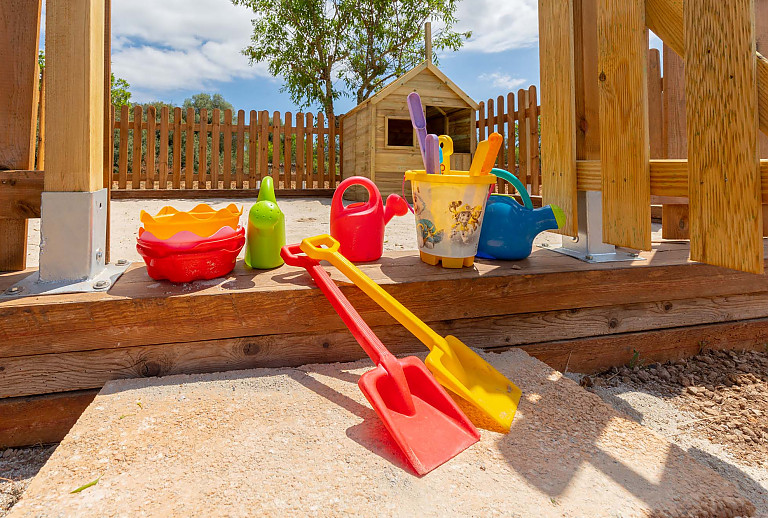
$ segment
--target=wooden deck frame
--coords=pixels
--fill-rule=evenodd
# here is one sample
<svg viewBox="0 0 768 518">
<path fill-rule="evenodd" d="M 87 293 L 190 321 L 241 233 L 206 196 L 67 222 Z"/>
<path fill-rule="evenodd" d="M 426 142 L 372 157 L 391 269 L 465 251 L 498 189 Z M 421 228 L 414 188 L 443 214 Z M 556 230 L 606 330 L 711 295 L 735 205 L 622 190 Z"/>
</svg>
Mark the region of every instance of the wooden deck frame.
<svg viewBox="0 0 768 518">
<path fill-rule="evenodd" d="M 0 447 L 60 438 L 95 390 L 112 379 L 354 360 L 365 355 L 305 271 L 286 266 L 270 271 L 245 270 L 240 263 L 230 278 L 181 286 L 150 280 L 143 265 L 133 266 L 109 292 L 25 298 L 0 302 L 0 414 L 17 416 L 12 420 L 0 420 Z M 425 265 L 414 252 L 387 253 L 379 262 L 363 265 L 362 269 L 442 334 L 453 334 L 475 348 L 498 349 L 520 346 L 559 370 L 590 372 L 629 362 L 636 350 L 645 363 L 695 354 L 700 348 L 763 348 L 768 340 L 768 279 L 688 261 L 688 245 L 665 242 L 644 254 L 645 262 L 590 265 L 540 248 L 528 259 L 514 263 L 477 261 L 475 269 L 445 270 Z M 331 275 L 385 344 L 398 354 L 419 351 L 424 347 L 330 266 Z M 0 290 L 12 284 L 26 273 L 0 274 Z M 36 423 L 37 435 L 20 433 L 19 423 Z"/>
</svg>

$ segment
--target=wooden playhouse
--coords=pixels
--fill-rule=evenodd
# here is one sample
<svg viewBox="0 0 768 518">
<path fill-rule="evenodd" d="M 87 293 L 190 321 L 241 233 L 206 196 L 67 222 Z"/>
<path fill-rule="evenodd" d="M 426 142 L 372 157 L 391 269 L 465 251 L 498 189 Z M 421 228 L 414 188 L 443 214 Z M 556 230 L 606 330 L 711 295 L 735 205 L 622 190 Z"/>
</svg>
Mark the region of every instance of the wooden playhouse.
<svg viewBox="0 0 768 518">
<path fill-rule="evenodd" d="M 364 176 L 374 181 L 383 195 L 401 192 L 404 172 L 409 169 L 424 169 L 415 134 L 412 127 L 406 102 L 409 93 L 416 91 L 420 94 L 425 109 L 428 133 L 447 134 L 453 139 L 454 150 L 451 160 L 453 169 L 467 169 L 476 144 L 475 117 L 478 106 L 473 100 L 431 62 L 426 60 L 361 103 L 342 117 L 343 176 Z M 353 197 L 363 193 L 351 193 Z"/>
</svg>

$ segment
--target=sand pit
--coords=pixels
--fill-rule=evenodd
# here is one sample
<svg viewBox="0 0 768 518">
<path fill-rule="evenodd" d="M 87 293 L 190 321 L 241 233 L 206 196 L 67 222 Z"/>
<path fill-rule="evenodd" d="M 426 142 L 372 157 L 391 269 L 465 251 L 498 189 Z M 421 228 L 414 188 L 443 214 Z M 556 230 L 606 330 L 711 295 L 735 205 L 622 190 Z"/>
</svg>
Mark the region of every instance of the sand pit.
<svg viewBox="0 0 768 518">
<path fill-rule="evenodd" d="M 522 388 L 524 397 L 509 435 L 483 429 L 481 441 L 423 478 L 416 477 L 393 448 L 388 435 L 356 386 L 358 375 L 371 367 L 369 362 L 307 366 L 295 369 L 264 369 L 226 373 L 110 382 L 78 421 L 8 516 L 83 516 L 342 515 L 433 516 L 456 515 L 489 516 L 749 516 L 754 509 L 732 485 L 676 447 L 610 407 L 598 397 L 518 349 L 484 356 Z M 71 491 L 98 478 L 98 483 L 80 492 Z"/>
</svg>

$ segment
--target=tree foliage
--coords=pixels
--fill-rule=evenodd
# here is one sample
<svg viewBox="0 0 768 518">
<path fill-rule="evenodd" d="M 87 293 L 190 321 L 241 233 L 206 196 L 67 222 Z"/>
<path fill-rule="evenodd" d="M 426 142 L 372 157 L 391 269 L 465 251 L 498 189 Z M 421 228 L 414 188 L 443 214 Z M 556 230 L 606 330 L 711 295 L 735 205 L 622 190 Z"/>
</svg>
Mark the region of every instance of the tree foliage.
<svg viewBox="0 0 768 518">
<path fill-rule="evenodd" d="M 321 105 L 329 116 L 334 114 L 334 102 L 343 95 L 350 96 L 361 102 L 384 86 L 388 81 L 397 77 L 424 59 L 423 25 L 427 20 L 441 20 L 442 27 L 432 40 L 435 51 L 458 49 L 471 34 L 453 31 L 458 0 L 366 0 L 232 0 L 234 4 L 247 6 L 254 11 L 252 43 L 242 51 L 252 63 L 263 61 L 268 63 L 270 73 L 285 78 L 282 90 L 289 93 L 293 102 L 302 107 Z"/>
</svg>

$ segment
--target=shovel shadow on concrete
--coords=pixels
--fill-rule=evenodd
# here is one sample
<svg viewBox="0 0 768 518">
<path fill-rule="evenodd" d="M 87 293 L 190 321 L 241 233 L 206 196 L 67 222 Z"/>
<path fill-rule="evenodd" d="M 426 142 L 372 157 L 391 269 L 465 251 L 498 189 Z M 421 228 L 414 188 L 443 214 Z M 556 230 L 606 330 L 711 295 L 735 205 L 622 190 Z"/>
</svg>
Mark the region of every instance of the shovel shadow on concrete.
<svg viewBox="0 0 768 518">
<path fill-rule="evenodd" d="M 374 410 L 335 390 L 304 371 L 294 378 L 305 387 L 360 418 L 362 422 L 347 429 L 346 434 L 350 439 L 397 467 L 412 475 L 413 471 L 408 462 L 397 447 L 389 433 Z M 323 376 L 333 377 L 356 385 L 360 376 L 346 372 L 331 373 L 323 372 Z"/>
<path fill-rule="evenodd" d="M 579 477 L 588 476 L 582 467 L 587 464 L 646 505 L 653 516 L 691 512 L 695 515 L 707 515 L 707 509 L 730 498 L 734 492 L 725 488 L 720 495 L 708 493 L 716 484 L 716 477 L 675 444 L 655 439 L 653 432 L 629 431 L 625 423 L 634 420 L 609 406 L 597 395 L 586 391 L 570 380 L 553 371 L 548 377 L 542 376 L 521 384 L 523 394 L 516 418 L 509 433 L 498 437 L 496 446 L 510 467 L 541 492 L 555 501 L 567 493 L 570 485 Z M 750 515 L 748 506 L 731 501 L 731 505 L 741 506 L 739 515 Z M 686 485 L 686 481 L 701 480 L 701 486 Z M 687 492 L 687 496 L 676 501 L 677 495 Z M 700 510 L 685 506 L 701 506 Z"/>
</svg>

